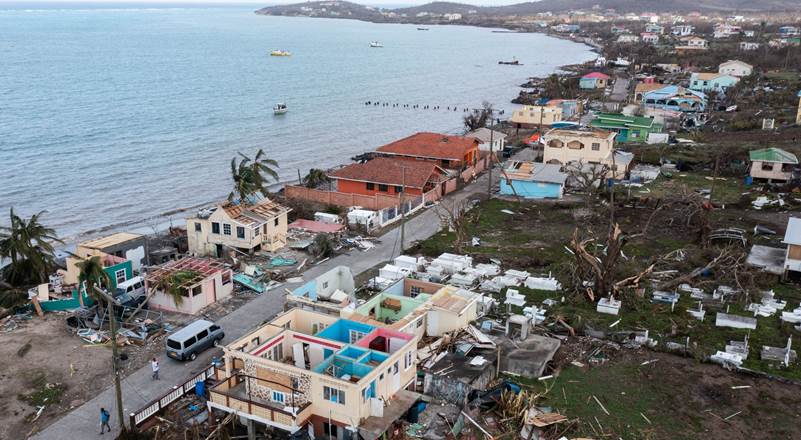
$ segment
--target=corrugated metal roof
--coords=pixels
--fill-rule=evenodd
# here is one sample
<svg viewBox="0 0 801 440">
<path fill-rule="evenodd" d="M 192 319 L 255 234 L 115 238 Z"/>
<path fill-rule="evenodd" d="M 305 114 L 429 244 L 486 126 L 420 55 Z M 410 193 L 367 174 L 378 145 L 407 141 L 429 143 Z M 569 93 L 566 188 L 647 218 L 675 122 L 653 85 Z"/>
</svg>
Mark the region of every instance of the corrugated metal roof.
<svg viewBox="0 0 801 440">
<path fill-rule="evenodd" d="M 797 245 L 801 245 L 801 218 L 790 217 L 788 223 L 783 243 L 788 244 Z"/>
<path fill-rule="evenodd" d="M 798 159 L 794 154 L 778 148 L 772 147 L 763 149 L 750 151 L 749 154 L 750 161 L 773 162 L 793 164 L 798 164 Z"/>
</svg>

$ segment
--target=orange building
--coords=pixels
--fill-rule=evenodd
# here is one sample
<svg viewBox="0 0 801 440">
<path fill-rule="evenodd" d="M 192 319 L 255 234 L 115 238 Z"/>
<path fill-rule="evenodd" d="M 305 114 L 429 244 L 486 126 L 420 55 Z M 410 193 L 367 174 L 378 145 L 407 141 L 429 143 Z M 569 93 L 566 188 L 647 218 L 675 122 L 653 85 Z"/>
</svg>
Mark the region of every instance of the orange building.
<svg viewBox="0 0 801 440">
<path fill-rule="evenodd" d="M 446 172 L 434 163 L 427 161 L 413 161 L 400 158 L 379 157 L 364 163 L 359 163 L 348 165 L 329 173 L 328 177 L 335 180 L 337 192 L 365 195 L 383 194 L 388 195 L 399 195 L 405 190 L 406 194 L 418 196 L 435 188 L 446 177 Z"/>
<path fill-rule="evenodd" d="M 429 161 L 433 162 L 443 169 L 460 170 L 475 164 L 479 156 L 479 141 L 471 137 L 446 135 L 428 132 L 421 132 L 393 142 L 376 149 L 379 154 L 404 158 Z"/>
</svg>

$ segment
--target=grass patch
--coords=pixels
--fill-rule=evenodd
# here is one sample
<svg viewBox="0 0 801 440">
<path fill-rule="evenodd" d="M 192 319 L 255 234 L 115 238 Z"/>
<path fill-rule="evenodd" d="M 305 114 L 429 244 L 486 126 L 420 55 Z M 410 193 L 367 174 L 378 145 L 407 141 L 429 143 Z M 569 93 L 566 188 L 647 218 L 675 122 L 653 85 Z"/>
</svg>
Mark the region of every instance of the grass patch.
<svg viewBox="0 0 801 440">
<path fill-rule="evenodd" d="M 29 382 L 29 386 L 34 390 L 26 394 L 19 394 L 18 399 L 34 407 L 47 405 L 51 405 L 55 403 L 60 403 L 62 397 L 67 388 L 64 384 L 56 382 L 48 382 L 44 374 L 40 372 L 34 373 Z"/>
</svg>

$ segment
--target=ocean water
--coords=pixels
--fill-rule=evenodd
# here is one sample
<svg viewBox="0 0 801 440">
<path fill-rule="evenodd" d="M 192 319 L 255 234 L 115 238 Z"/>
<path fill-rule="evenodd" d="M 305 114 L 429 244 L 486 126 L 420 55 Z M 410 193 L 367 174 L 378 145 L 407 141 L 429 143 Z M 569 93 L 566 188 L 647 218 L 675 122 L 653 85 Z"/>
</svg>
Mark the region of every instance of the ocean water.
<svg viewBox="0 0 801 440">
<path fill-rule="evenodd" d="M 169 8 L 152 6 L 40 8 L 34 5 L 4 9 L 0 2 L 0 224 L 6 224 L 9 206 L 26 215 L 46 209 L 43 221 L 68 239 L 109 229 L 127 229 L 186 216 L 175 212 L 226 197 L 230 187 L 229 162 L 237 152 L 252 154 L 261 147 L 280 164 L 281 181 L 292 181 L 312 167 L 323 168 L 347 162 L 352 156 L 417 131 L 460 132 L 463 107 L 478 107 L 484 99 L 510 111 L 514 106 L 509 103 L 526 77 L 550 73 L 561 65 L 583 61 L 594 57 L 586 46 L 537 34 L 494 33 L 489 29 L 433 25 L 429 31 L 417 31 L 414 25 L 372 24 L 357 21 L 257 16 L 253 6 Z M 440 106 L 440 111 L 363 105 L 367 101 Z M 282 100 L 291 108 L 287 115 L 273 116 L 272 106 Z M 269 57 L 273 48 L 292 51 L 292 57 Z M 497 61 L 518 58 L 525 66 L 500 66 Z M 385 48 L 369 48 L 372 40 L 383 42 Z"/>
</svg>

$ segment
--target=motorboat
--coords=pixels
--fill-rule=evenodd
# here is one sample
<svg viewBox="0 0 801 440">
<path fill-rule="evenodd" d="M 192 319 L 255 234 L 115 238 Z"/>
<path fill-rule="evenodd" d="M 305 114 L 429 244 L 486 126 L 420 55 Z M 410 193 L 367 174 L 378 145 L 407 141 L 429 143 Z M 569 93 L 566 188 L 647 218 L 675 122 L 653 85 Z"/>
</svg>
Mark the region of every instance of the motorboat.
<svg viewBox="0 0 801 440">
<path fill-rule="evenodd" d="M 273 108 L 274 114 L 277 115 L 282 115 L 288 112 L 288 108 L 286 104 L 284 103 L 277 103 Z"/>
<path fill-rule="evenodd" d="M 369 46 L 375 48 L 380 48 L 385 47 L 380 42 L 376 41 L 371 41 L 373 42 L 370 42 Z"/>
<path fill-rule="evenodd" d="M 420 31 L 428 31 L 429 29 L 430 28 L 418 27 L 417 30 Z"/>
<path fill-rule="evenodd" d="M 280 56 L 284 57 L 291 56 L 291 52 L 284 50 L 274 50 L 269 54 L 272 56 Z"/>
</svg>

